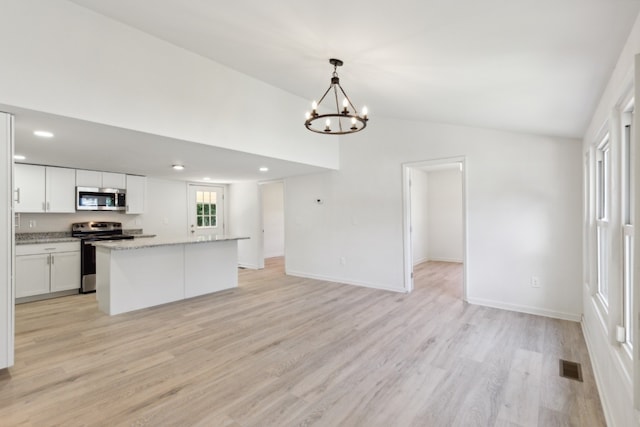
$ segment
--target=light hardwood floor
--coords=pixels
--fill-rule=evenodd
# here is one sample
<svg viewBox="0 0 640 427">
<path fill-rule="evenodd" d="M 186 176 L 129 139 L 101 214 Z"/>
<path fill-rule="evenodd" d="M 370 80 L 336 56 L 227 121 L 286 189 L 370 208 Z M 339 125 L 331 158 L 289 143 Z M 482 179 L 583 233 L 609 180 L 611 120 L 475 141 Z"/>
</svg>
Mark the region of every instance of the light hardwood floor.
<svg viewBox="0 0 640 427">
<path fill-rule="evenodd" d="M 0 372 L 0 426 L 44 426 L 59 425 L 240 426 L 601 426 L 605 424 L 581 330 L 577 323 L 469 305 L 461 301 L 461 265 L 434 261 L 416 267 L 416 290 L 409 295 L 285 276 L 281 259 L 271 259 L 263 271 L 241 270 L 239 289 L 112 317 L 99 313 L 94 295 L 82 295 L 16 306 L 16 366 Z M 583 363 L 584 383 L 558 377 L 559 357 Z"/>
</svg>

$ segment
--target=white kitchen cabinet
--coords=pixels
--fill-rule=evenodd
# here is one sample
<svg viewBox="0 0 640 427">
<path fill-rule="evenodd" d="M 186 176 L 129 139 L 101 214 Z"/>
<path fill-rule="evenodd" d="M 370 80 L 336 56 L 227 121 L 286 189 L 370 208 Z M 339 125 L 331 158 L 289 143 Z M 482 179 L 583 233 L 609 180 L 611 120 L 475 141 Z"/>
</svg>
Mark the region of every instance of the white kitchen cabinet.
<svg viewBox="0 0 640 427">
<path fill-rule="evenodd" d="M 80 288 L 81 281 L 80 266 L 80 251 L 74 252 L 57 252 L 51 254 L 50 273 L 50 291 L 55 292 Z"/>
<path fill-rule="evenodd" d="M 80 242 L 63 242 L 51 244 L 29 244 L 16 246 L 15 267 L 15 288 L 16 298 L 42 296 L 61 291 L 80 289 Z"/>
<path fill-rule="evenodd" d="M 75 212 L 75 170 L 71 169 L 36 165 L 16 164 L 14 169 L 15 191 L 15 212 L 22 213 L 52 212 L 61 213 Z"/>
<path fill-rule="evenodd" d="M 15 198 L 15 212 L 21 213 L 24 212 L 45 212 L 45 192 L 46 188 L 45 183 L 45 166 L 21 164 L 15 164 L 14 169 L 14 173 L 15 189 L 16 193 Z"/>
<path fill-rule="evenodd" d="M 38 295 L 49 293 L 50 285 L 50 269 L 49 260 L 50 254 L 46 254 L 24 255 L 15 257 L 15 271 L 16 281 L 15 286 L 16 298 Z"/>
<path fill-rule="evenodd" d="M 126 188 L 126 178 L 125 174 L 117 173 L 86 170 L 76 170 L 76 185 L 82 187 L 110 188 L 121 189 Z"/>
<path fill-rule="evenodd" d="M 102 172 L 102 188 L 125 189 L 126 187 L 126 175 L 120 173 Z"/>
<path fill-rule="evenodd" d="M 146 177 L 133 175 L 126 175 L 126 214 L 141 214 L 145 212 L 146 186 Z"/>
<path fill-rule="evenodd" d="M 85 170 L 76 170 L 76 186 L 85 187 L 94 187 L 98 188 L 102 187 L 102 172 L 97 171 Z"/>
<path fill-rule="evenodd" d="M 76 203 L 75 202 L 75 169 L 52 167 L 45 167 L 45 173 L 46 177 L 45 182 L 46 206 L 46 212 L 65 213 L 71 213 L 75 212 Z"/>
</svg>

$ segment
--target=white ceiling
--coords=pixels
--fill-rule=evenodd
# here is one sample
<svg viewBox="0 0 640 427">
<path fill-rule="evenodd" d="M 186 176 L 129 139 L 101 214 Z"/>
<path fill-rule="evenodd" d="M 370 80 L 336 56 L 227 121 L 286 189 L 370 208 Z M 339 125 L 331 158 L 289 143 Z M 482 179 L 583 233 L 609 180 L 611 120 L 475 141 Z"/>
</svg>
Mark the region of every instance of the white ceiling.
<svg viewBox="0 0 640 427">
<path fill-rule="evenodd" d="M 387 2 L 325 0 L 317 4 L 290 0 L 271 2 L 256 0 L 223 1 L 207 0 L 72 0 L 81 5 L 304 98 L 317 100 L 328 86 L 331 70 L 328 59 L 335 56 L 346 62 L 339 71 L 342 85 L 358 108 L 367 104 L 372 122 L 381 117 L 434 121 L 557 136 L 581 137 L 640 8 L 639 0 L 398 0 Z M 318 172 L 320 168 L 253 155 L 0 105 L 3 110 L 16 113 L 16 151 L 28 156 L 27 162 L 140 174 L 162 178 L 200 181 L 206 176 L 217 182 L 276 179 L 293 175 Z M 57 137 L 44 142 L 31 134 L 37 128 L 51 129 Z M 170 164 L 183 161 L 189 167 L 181 173 L 170 170 Z M 267 174 L 256 171 L 262 165 L 271 169 Z"/>
<path fill-rule="evenodd" d="M 320 172 L 326 169 L 287 161 L 158 136 L 100 124 L 1 105 L 0 110 L 15 114 L 15 153 L 27 156 L 26 160 L 20 162 L 135 174 L 167 179 L 206 182 L 203 178 L 208 177 L 212 182 L 223 183 L 247 180 L 268 181 L 296 175 Z M 46 130 L 54 133 L 54 138 L 44 139 L 34 135 L 33 130 Z M 174 171 L 171 166 L 178 163 L 186 166 L 185 171 Z M 260 172 L 259 167 L 269 167 L 269 172 Z"/>
<path fill-rule="evenodd" d="M 344 88 L 358 107 L 365 103 L 369 108 L 371 120 L 380 117 L 407 118 L 560 136 L 581 137 L 638 12 L 640 4 L 637 0 L 444 0 L 347 1 L 329 0 L 314 3 L 295 0 L 266 1 L 260 0 L 220 1 L 204 0 L 72 0 L 76 3 L 307 99 L 319 98 L 328 85 L 331 69 L 327 61 L 331 57 L 343 58 L 345 65 L 340 71 Z"/>
</svg>

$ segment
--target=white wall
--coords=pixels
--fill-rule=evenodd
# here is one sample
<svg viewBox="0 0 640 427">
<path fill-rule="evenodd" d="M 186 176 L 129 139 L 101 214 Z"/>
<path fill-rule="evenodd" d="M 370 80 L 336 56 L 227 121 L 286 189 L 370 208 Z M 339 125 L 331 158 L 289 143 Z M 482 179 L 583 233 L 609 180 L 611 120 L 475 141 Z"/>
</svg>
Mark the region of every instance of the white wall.
<svg viewBox="0 0 640 427">
<path fill-rule="evenodd" d="M 140 215 L 130 215 L 119 212 L 79 212 L 67 214 L 45 213 L 19 214 L 20 227 L 15 228 L 17 233 L 65 231 L 70 231 L 72 223 L 87 221 L 117 221 L 122 223 L 124 229 L 143 229 L 145 233 L 169 238 L 174 237 L 184 237 L 188 236 L 187 217 L 187 187 L 185 182 L 151 178 L 147 178 L 146 206 L 145 213 Z M 31 220 L 35 220 L 35 226 L 30 228 L 29 224 Z"/>
<path fill-rule="evenodd" d="M 264 258 L 284 256 L 284 193 L 283 182 L 264 183 L 260 186 L 262 197 L 263 221 L 263 254 Z"/>
<path fill-rule="evenodd" d="M 467 295 L 470 302 L 577 320 L 581 314 L 581 165 L 580 142 L 576 140 L 495 131 L 483 129 L 419 122 L 377 119 L 362 133 L 346 136 L 341 143 L 341 170 L 337 171 L 287 179 L 285 188 L 286 268 L 290 274 L 403 291 L 402 163 L 465 156 L 468 206 L 468 262 Z M 529 286 L 532 274 L 540 277 L 542 285 L 538 290 Z M 319 206 L 313 201 L 321 197 L 325 202 Z"/>
<path fill-rule="evenodd" d="M 171 44 L 64 0 L 6 0 L 2 2 L 0 17 L 0 103 L 136 130 L 149 133 L 329 168 L 338 168 L 338 141 L 308 132 L 302 125 L 302 114 L 308 106 L 308 101 L 261 82 Z"/>
<path fill-rule="evenodd" d="M 411 215 L 412 236 L 411 240 L 412 246 L 413 265 L 419 264 L 428 260 L 429 252 L 429 230 L 428 226 L 429 198 L 429 183 L 427 173 L 415 168 L 411 168 Z"/>
<path fill-rule="evenodd" d="M 13 256 L 14 246 L 12 225 L 13 227 L 13 133 L 12 116 L 0 112 L 0 201 L 0 258 L 0 369 L 6 368 L 14 364 L 14 311 Z"/>
<path fill-rule="evenodd" d="M 463 206 L 462 183 L 462 172 L 457 169 L 433 171 L 428 172 L 429 187 L 428 194 L 428 232 L 429 238 L 428 259 L 434 261 L 463 262 Z"/>
<path fill-rule="evenodd" d="M 640 425 L 640 411 L 634 409 L 634 393 L 640 396 L 640 362 L 634 349 L 635 356 L 632 361 L 615 340 L 615 327 L 619 321 L 621 289 L 617 285 L 621 280 L 613 280 L 611 288 L 610 315 L 599 313 L 594 295 L 597 284 L 595 271 L 595 230 L 593 221 L 586 219 L 584 226 L 585 239 L 584 262 L 590 267 L 585 270 L 583 300 L 584 311 L 583 330 L 588 346 L 608 426 L 623 426 Z M 634 145 L 636 149 L 634 164 L 636 173 L 635 210 L 635 229 L 640 222 L 640 188 L 637 184 L 640 167 L 639 133 L 638 104 L 640 98 L 639 75 L 640 60 L 637 55 L 640 51 L 640 16 L 636 22 L 624 47 L 586 132 L 583 141 L 583 153 L 587 153 L 598 142 L 598 138 L 603 128 L 608 129 L 612 132 L 612 150 L 616 153 L 619 146 L 617 107 L 622 98 L 634 91 L 634 76 L 635 78 L 635 116 L 633 125 L 636 131 Z M 611 277 L 620 279 L 621 253 L 619 220 L 616 215 L 612 220 L 610 271 Z M 614 184 L 612 195 L 614 206 L 619 199 L 619 169 L 615 153 L 613 170 Z M 640 277 L 640 239 L 635 231 L 635 285 Z M 636 323 L 635 346 L 640 342 L 639 299 L 636 291 L 633 310 Z M 589 204 L 585 203 L 586 214 L 593 205 L 593 199 Z"/>
<path fill-rule="evenodd" d="M 238 240 L 238 264 L 243 267 L 257 269 L 262 265 L 263 258 L 262 251 L 262 218 L 260 194 L 259 186 L 257 182 L 241 182 L 229 185 L 229 196 L 227 200 L 227 204 L 230 221 L 228 221 L 229 229 L 229 235 L 239 237 L 249 237 L 249 240 Z"/>
</svg>

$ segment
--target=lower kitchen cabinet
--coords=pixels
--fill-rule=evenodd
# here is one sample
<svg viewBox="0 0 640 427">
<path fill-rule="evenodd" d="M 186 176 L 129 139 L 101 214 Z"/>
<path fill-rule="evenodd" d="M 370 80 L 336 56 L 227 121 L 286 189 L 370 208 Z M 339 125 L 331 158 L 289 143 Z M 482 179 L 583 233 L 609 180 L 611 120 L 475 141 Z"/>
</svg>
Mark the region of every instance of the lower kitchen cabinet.
<svg viewBox="0 0 640 427">
<path fill-rule="evenodd" d="M 80 242 L 63 242 L 55 244 L 29 244 L 16 246 L 15 269 L 15 280 L 16 298 L 21 298 L 37 296 L 47 296 L 56 292 L 80 289 Z"/>
</svg>

